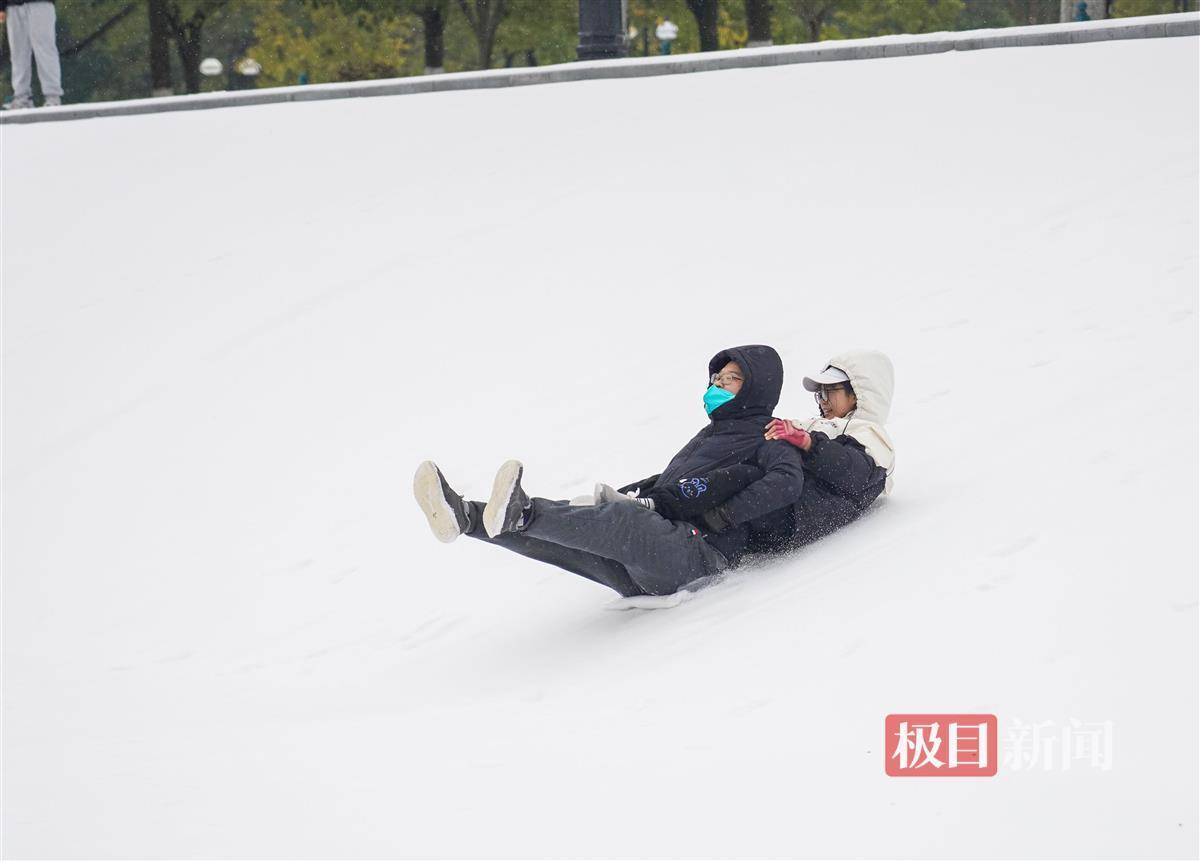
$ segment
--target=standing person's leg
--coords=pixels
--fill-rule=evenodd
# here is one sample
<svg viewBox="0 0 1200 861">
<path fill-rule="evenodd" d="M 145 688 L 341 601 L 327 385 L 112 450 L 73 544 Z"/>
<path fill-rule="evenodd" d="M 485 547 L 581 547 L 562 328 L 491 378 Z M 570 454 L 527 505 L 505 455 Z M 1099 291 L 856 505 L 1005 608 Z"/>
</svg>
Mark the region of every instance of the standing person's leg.
<svg viewBox="0 0 1200 861">
<path fill-rule="evenodd" d="M 28 9 L 29 21 L 29 33 L 32 50 L 37 66 L 38 78 L 46 106 L 55 106 L 60 104 L 63 93 L 59 55 L 56 43 L 56 17 L 55 4 L 46 0 L 37 0 L 23 5 Z"/>
<path fill-rule="evenodd" d="M 11 108 L 24 108 L 33 106 L 32 95 L 32 46 L 30 41 L 28 9 L 26 3 L 14 6 L 9 6 L 6 11 L 6 27 L 10 50 L 12 82 L 14 94 L 11 104 Z"/>
</svg>

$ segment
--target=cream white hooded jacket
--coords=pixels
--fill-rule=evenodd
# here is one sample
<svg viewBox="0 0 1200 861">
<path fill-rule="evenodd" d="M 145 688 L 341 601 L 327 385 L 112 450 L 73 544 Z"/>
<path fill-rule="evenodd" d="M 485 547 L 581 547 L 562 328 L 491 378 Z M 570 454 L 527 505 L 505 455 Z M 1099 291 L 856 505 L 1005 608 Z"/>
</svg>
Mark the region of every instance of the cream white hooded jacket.
<svg viewBox="0 0 1200 861">
<path fill-rule="evenodd" d="M 876 351 L 849 351 L 830 358 L 827 364 L 844 372 L 849 378 L 857 400 L 856 408 L 847 417 L 839 419 L 826 419 L 819 417 L 804 421 L 793 421 L 793 424 L 810 432 L 821 431 L 831 439 L 843 434 L 849 435 L 862 444 L 877 465 L 887 472 L 884 495 L 891 493 L 895 459 L 893 443 L 884 426 L 890 411 L 894 385 L 894 371 L 890 359 L 883 353 Z"/>
</svg>

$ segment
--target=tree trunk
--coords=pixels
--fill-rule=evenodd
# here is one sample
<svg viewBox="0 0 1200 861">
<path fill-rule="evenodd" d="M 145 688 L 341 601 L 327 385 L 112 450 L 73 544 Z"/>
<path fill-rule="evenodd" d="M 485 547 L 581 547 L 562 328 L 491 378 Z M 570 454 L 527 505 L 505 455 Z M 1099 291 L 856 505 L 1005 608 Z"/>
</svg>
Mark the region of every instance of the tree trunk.
<svg viewBox="0 0 1200 861">
<path fill-rule="evenodd" d="M 718 0 L 687 0 L 687 4 L 697 21 L 699 29 L 701 51 L 714 51 L 719 49 L 718 22 Z"/>
<path fill-rule="evenodd" d="M 769 0 L 745 0 L 745 8 L 748 30 L 748 47 L 761 47 L 773 44 L 771 25 L 771 9 Z"/>
<path fill-rule="evenodd" d="M 166 13 L 165 0 L 149 0 L 148 8 L 149 14 L 149 56 L 152 96 L 173 95 L 169 50 L 170 28 Z"/>
<path fill-rule="evenodd" d="M 815 42 L 820 41 L 822 29 L 826 19 L 838 8 L 847 9 L 851 4 L 846 0 L 794 0 L 795 11 L 807 29 L 809 42 Z"/>
<path fill-rule="evenodd" d="M 444 70 L 444 39 L 445 19 L 441 5 L 429 5 L 421 8 L 418 13 L 423 25 L 425 70 L 425 74 L 439 73 Z"/>
<path fill-rule="evenodd" d="M 182 66 L 186 92 L 190 94 L 200 92 L 200 75 L 199 68 L 202 47 L 201 42 L 203 27 L 208 16 L 225 6 L 228 0 L 206 0 L 196 8 L 188 19 L 183 19 L 179 3 L 162 0 L 163 15 L 172 38 L 175 42 Z"/>
<path fill-rule="evenodd" d="M 478 39 L 478 56 L 477 65 L 480 70 L 485 70 L 490 69 L 492 64 L 493 44 L 493 39 L 486 35 L 481 35 Z"/>
<path fill-rule="evenodd" d="M 458 4 L 468 21 L 475 36 L 478 47 L 478 60 L 479 70 L 490 69 L 497 28 L 508 12 L 508 0 L 458 0 Z"/>
<path fill-rule="evenodd" d="M 176 43 L 184 78 L 185 92 L 189 94 L 199 93 L 201 77 L 199 67 L 201 60 L 200 52 L 199 33 L 196 31 L 196 39 L 182 38 L 177 38 Z"/>
</svg>

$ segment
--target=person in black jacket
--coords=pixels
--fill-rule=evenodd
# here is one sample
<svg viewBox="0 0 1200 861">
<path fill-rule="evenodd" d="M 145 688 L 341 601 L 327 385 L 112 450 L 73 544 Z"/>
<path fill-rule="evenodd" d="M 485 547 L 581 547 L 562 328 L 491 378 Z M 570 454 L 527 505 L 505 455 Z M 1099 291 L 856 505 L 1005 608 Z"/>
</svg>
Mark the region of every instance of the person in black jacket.
<svg viewBox="0 0 1200 861">
<path fill-rule="evenodd" d="M 679 503 L 681 519 L 671 519 L 646 506 L 624 500 L 582 505 L 527 496 L 522 486 L 523 466 L 517 461 L 509 461 L 498 470 L 489 502 L 465 501 L 452 489 L 437 466 L 428 460 L 417 467 L 413 492 L 436 537 L 448 543 L 463 533 L 554 565 L 607 586 L 626 596 L 669 594 L 694 581 L 736 566 L 750 541 L 754 525 L 772 512 L 792 507 L 802 496 L 804 473 L 800 450 L 782 440 L 765 440 L 762 430 L 778 401 L 783 381 L 782 363 L 774 348 L 753 344 L 721 351 L 709 362 L 709 387 L 703 399 L 711 421 L 669 461 L 661 473 L 627 487 L 639 487 L 647 498 Z"/>
</svg>

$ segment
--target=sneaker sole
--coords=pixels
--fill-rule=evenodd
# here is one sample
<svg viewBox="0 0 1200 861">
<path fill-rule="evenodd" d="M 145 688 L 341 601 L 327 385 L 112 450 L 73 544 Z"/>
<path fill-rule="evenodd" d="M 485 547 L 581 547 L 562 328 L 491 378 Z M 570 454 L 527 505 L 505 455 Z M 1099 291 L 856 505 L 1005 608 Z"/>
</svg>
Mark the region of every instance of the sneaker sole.
<svg viewBox="0 0 1200 861">
<path fill-rule="evenodd" d="M 436 538 L 443 543 L 450 543 L 456 540 L 461 533 L 455 514 L 445 498 L 436 466 L 431 461 L 425 461 L 419 465 L 414 476 L 413 489 L 417 503 L 426 517 L 430 527 Z"/>
<path fill-rule="evenodd" d="M 524 467 L 519 461 L 511 460 L 501 466 L 494 481 L 492 493 L 483 511 L 483 522 L 484 528 L 489 537 L 493 538 L 502 533 L 508 505 L 515 487 L 521 476 Z"/>
</svg>

